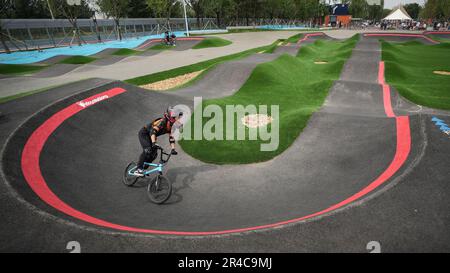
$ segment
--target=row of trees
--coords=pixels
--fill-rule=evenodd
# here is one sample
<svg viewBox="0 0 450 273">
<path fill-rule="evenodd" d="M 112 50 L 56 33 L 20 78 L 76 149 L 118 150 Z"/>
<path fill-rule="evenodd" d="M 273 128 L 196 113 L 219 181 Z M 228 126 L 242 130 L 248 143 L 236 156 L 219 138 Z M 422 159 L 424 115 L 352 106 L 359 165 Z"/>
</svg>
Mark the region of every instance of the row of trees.
<svg viewBox="0 0 450 273">
<path fill-rule="evenodd" d="M 166 18 L 183 17 L 183 0 L 81 0 L 81 6 L 71 6 L 67 4 L 67 0 L 0 0 L 0 19 L 9 18 L 67 18 L 72 25 L 78 42 L 81 43 L 80 34 L 77 25 L 77 18 L 93 18 L 96 24 L 95 13 L 99 11 L 115 21 L 116 31 L 118 38 L 122 39 L 120 24 L 120 18 Z M 201 18 L 212 17 L 216 18 L 218 27 L 234 24 L 244 24 L 249 25 L 262 19 L 278 19 L 297 20 L 311 22 L 318 21 L 330 11 L 320 0 L 186 0 L 188 4 L 188 16 L 197 18 L 197 25 L 201 25 Z M 413 18 L 445 20 L 450 19 L 450 0 L 427 0 L 423 8 L 417 4 L 410 4 L 404 7 Z M 369 5 L 366 0 L 342 0 L 350 6 L 350 13 L 356 18 L 362 18 L 377 21 L 386 16 L 389 10 L 383 10 L 384 0 L 381 0 L 381 5 Z M 0 23 L 0 37 L 3 43 L 4 37 Z"/>
<path fill-rule="evenodd" d="M 188 12 L 190 17 L 198 18 L 213 17 L 218 19 L 220 25 L 221 24 L 239 20 L 250 22 L 260 18 L 271 19 L 275 18 L 286 19 L 310 20 L 324 15 L 328 12 L 328 8 L 323 5 L 320 0 L 187 0 L 188 4 Z M 99 5 L 101 13 L 110 14 L 112 9 L 116 9 L 120 8 L 124 17 L 135 18 L 158 18 L 183 17 L 183 7 L 182 0 L 82 0 L 82 5 L 77 7 L 79 18 L 91 18 L 94 7 Z M 9 18 L 50 18 L 49 2 L 53 10 L 55 18 L 65 18 L 65 15 L 60 11 L 62 6 L 67 5 L 65 0 L 0 0 L 9 4 L 1 7 L 10 7 L 5 12 L 4 17 Z"/>
<path fill-rule="evenodd" d="M 216 17 L 218 25 L 230 24 L 240 22 L 249 25 L 259 19 L 282 19 L 293 20 L 310 21 L 328 14 L 328 8 L 318 0 L 191 0 L 192 12 L 197 19 L 204 17 Z"/>
<path fill-rule="evenodd" d="M 284 19 L 311 20 L 327 14 L 329 9 L 321 4 L 319 0 L 188 0 L 188 16 L 197 18 L 200 24 L 200 18 L 209 17 L 215 17 L 220 25 L 232 22 L 241 21 L 249 23 L 260 18 L 270 19 L 277 18 Z M 182 0 L 82 0 L 82 6 L 76 7 L 78 18 L 92 18 L 94 7 L 101 6 L 99 11 L 106 14 L 121 13 L 122 17 L 137 18 L 160 18 L 183 17 Z M 67 8 L 66 0 L 0 0 L 3 18 L 51 18 L 49 4 L 53 9 L 55 18 L 66 18 L 64 12 Z M 450 0 L 427 0 L 423 8 L 416 3 L 404 6 L 413 19 L 426 18 L 445 20 L 450 18 Z M 384 0 L 381 0 L 381 5 L 369 5 L 366 0 L 342 0 L 350 5 L 350 12 L 354 17 L 375 20 L 381 19 L 389 10 L 383 10 Z"/>
<path fill-rule="evenodd" d="M 426 0 L 425 4 L 423 9 L 419 10 L 421 19 L 422 18 L 429 18 L 434 19 L 440 21 L 445 21 L 450 20 L 450 0 Z"/>
</svg>

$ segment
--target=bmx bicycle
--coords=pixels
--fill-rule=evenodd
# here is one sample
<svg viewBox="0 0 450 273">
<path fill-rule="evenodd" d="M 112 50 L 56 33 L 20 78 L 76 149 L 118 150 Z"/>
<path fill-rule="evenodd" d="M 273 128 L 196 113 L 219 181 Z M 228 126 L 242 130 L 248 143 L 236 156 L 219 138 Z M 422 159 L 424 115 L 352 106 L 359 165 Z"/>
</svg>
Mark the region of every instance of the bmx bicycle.
<svg viewBox="0 0 450 273">
<path fill-rule="evenodd" d="M 170 35 L 168 39 L 165 37 L 161 39 L 161 44 L 169 46 L 176 46 L 177 42 L 176 40 L 176 36 L 172 34 L 173 35 Z"/>
<path fill-rule="evenodd" d="M 149 176 L 154 173 L 157 173 L 157 175 L 151 179 L 147 187 L 147 193 L 150 201 L 156 204 L 161 204 L 167 201 L 170 197 L 172 193 L 172 184 L 168 178 L 163 175 L 163 168 L 167 163 L 170 159 L 171 155 L 170 153 L 165 153 L 163 149 L 158 146 L 157 149 L 160 150 L 160 159 L 159 163 L 150 163 L 144 162 L 144 169 L 151 167 L 153 168 L 144 171 L 144 177 L 134 175 L 134 173 L 137 168 L 137 164 L 134 162 L 129 163 L 124 172 L 123 178 L 123 182 L 126 186 L 130 187 L 134 185 L 140 178 L 145 178 Z M 164 155 L 166 157 L 164 160 Z"/>
</svg>

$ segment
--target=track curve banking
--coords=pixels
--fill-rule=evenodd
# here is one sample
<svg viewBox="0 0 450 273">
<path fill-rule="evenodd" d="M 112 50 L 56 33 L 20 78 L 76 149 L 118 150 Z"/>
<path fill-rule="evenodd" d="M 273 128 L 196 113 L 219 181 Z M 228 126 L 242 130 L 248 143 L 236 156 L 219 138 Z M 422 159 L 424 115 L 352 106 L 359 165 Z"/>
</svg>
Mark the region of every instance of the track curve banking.
<svg viewBox="0 0 450 273">
<path fill-rule="evenodd" d="M 207 164 L 194 159 L 182 152 L 168 164 L 167 175 L 174 183 L 174 194 L 167 204 L 158 206 L 149 202 L 141 184 L 134 188 L 125 188 L 120 181 L 123 169 L 129 161 L 135 160 L 141 150 L 137 140 L 137 130 L 150 119 L 160 115 L 167 105 L 181 104 L 192 105 L 193 96 L 218 97 L 229 95 L 237 90 L 236 82 L 242 85 L 258 63 L 274 59 L 277 55 L 256 54 L 244 60 L 222 64 L 211 71 L 193 86 L 174 92 L 143 92 L 139 88 L 118 82 L 108 84 L 57 102 L 36 114 L 20 127 L 10 139 L 3 154 L 3 172 L 10 183 L 28 201 L 60 217 L 68 218 L 72 221 L 123 231 L 158 234 L 183 235 L 215 235 L 271 228 L 317 218 L 348 207 L 378 192 L 391 182 L 401 179 L 420 159 L 422 146 L 414 143 L 423 143 L 422 117 L 391 102 L 397 95 L 384 81 L 384 66 L 380 59 L 380 52 L 378 40 L 363 36 L 344 68 L 340 78 L 333 86 L 322 108 L 312 116 L 306 128 L 288 150 L 272 160 L 261 163 L 235 166 Z M 220 75 L 227 75 L 226 81 L 220 81 Z M 309 40 L 319 38 L 311 36 Z"/>
<path fill-rule="evenodd" d="M 71 56 L 67 55 L 58 55 L 36 63 L 34 64 L 51 65 L 49 67 L 35 73 L 30 74 L 29 76 L 35 78 L 48 78 L 61 76 L 73 71 L 88 71 L 91 69 L 101 66 L 105 66 L 117 63 L 117 62 L 140 59 L 159 54 L 163 50 L 152 50 L 151 47 L 161 42 L 161 39 L 148 39 L 140 44 L 138 47 L 133 49 L 140 52 L 138 54 L 130 55 L 112 55 L 121 48 L 107 48 L 95 54 L 89 55 L 89 57 L 97 58 L 98 59 L 86 64 L 65 64 L 60 62 Z M 182 37 L 177 39 L 177 46 L 172 50 L 181 51 L 190 49 L 204 39 L 203 37 Z"/>
</svg>

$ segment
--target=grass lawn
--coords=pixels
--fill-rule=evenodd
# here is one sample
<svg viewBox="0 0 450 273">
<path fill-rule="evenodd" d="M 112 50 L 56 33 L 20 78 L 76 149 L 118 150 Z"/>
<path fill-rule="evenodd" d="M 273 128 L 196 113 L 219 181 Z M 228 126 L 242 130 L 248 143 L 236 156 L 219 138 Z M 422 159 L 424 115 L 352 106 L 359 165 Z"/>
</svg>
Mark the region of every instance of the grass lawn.
<svg viewBox="0 0 450 273">
<path fill-rule="evenodd" d="M 277 41 L 271 45 L 260 47 L 237 53 L 201 62 L 194 64 L 173 69 L 143 76 L 126 80 L 125 82 L 136 85 L 140 86 L 141 85 L 148 84 L 164 80 L 186 74 L 202 70 L 205 70 L 200 76 L 205 74 L 206 70 L 213 68 L 214 66 L 219 64 L 223 62 L 240 59 L 255 53 L 266 50 L 277 43 Z M 194 81 L 198 79 L 198 77 L 192 80 Z"/>
<path fill-rule="evenodd" d="M 436 41 L 442 42 L 445 43 L 445 42 L 450 43 L 450 38 L 443 37 L 439 35 L 426 35 L 430 38 Z"/>
<path fill-rule="evenodd" d="M 297 34 L 293 36 L 292 36 L 285 40 L 285 43 L 296 43 L 304 36 L 302 35 L 304 34 L 301 33 Z"/>
<path fill-rule="evenodd" d="M 286 39 L 279 39 L 271 45 L 265 50 L 262 52 L 270 54 L 274 53 L 274 51 L 278 48 L 280 43 L 283 44 L 285 43 Z"/>
<path fill-rule="evenodd" d="M 223 39 L 218 37 L 209 37 L 201 41 L 192 48 L 193 49 L 199 49 L 213 47 L 221 47 L 226 46 L 232 44 L 232 42 L 228 40 Z"/>
<path fill-rule="evenodd" d="M 298 34 L 297 34 L 288 38 L 289 39 L 278 39 L 276 43 L 272 44 L 264 53 L 274 53 L 277 48 L 278 48 L 280 43 L 282 44 L 280 45 L 285 45 L 289 43 L 297 43 L 303 36 L 304 35 L 300 33 Z"/>
<path fill-rule="evenodd" d="M 389 43 L 382 40 L 382 59 L 385 61 L 386 69 L 385 75 L 386 81 L 397 89 L 399 93 L 407 99 L 417 104 L 433 108 L 450 110 L 450 75 L 439 75 L 432 72 L 435 71 L 450 71 L 450 43 L 445 43 L 434 45 L 426 45 L 416 42 L 410 42 L 399 44 Z"/>
<path fill-rule="evenodd" d="M 47 67 L 46 65 L 32 65 L 12 64 L 0 64 L 0 74 L 22 74 L 33 73 Z"/>
<path fill-rule="evenodd" d="M 164 80 L 186 74 L 202 70 L 206 70 L 195 78 L 187 83 L 181 86 L 174 89 L 175 90 L 179 88 L 188 86 L 192 84 L 203 76 L 211 69 L 215 66 L 223 62 L 241 59 L 255 53 L 262 52 L 269 53 L 273 52 L 280 42 L 280 39 L 270 45 L 256 48 L 233 54 L 213 59 L 190 65 L 156 73 L 143 76 L 126 80 L 125 82 L 139 86 L 156 82 Z"/>
<path fill-rule="evenodd" d="M 60 62 L 62 64 L 86 64 L 96 60 L 96 58 L 87 56 L 72 56 L 65 59 Z"/>
<path fill-rule="evenodd" d="M 247 81 L 238 92 L 229 97 L 204 101 L 202 106 L 217 105 L 224 111 L 227 105 L 279 105 L 279 146 L 275 151 L 265 152 L 260 151 L 260 145 L 268 141 L 256 140 L 229 141 L 223 140 L 183 140 L 179 142 L 183 149 L 192 156 L 205 162 L 220 164 L 240 164 L 265 161 L 269 160 L 285 151 L 295 140 L 306 126 L 311 115 L 321 107 L 334 81 L 338 79 L 344 63 L 351 55 L 352 50 L 358 40 L 358 35 L 345 41 L 319 41 L 301 48 L 299 55 L 295 57 L 285 54 L 273 61 L 261 64 L 256 67 Z M 327 60 L 327 64 L 318 65 L 313 63 L 318 59 Z M 211 118 L 203 118 L 204 125 Z M 235 115 L 235 132 L 237 123 Z M 247 137 L 250 130 L 246 129 Z M 192 123 L 185 125 L 192 127 Z"/>
<path fill-rule="evenodd" d="M 126 48 L 121 48 L 123 49 L 118 49 L 118 50 L 112 53 L 112 55 L 121 56 L 125 56 L 134 55 L 140 52 L 140 51 L 135 50 Z"/>
</svg>

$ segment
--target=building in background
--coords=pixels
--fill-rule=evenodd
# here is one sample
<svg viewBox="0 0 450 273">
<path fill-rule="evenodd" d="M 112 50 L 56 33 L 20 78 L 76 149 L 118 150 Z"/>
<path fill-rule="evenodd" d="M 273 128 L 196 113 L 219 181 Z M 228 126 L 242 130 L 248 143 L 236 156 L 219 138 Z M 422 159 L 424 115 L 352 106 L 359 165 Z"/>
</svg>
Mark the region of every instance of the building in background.
<svg viewBox="0 0 450 273">
<path fill-rule="evenodd" d="M 330 7 L 330 15 L 325 16 L 325 24 L 326 26 L 339 27 L 346 27 L 351 23 L 352 17 L 349 12 L 349 8 L 348 4 L 336 4 L 331 6 Z"/>
</svg>

